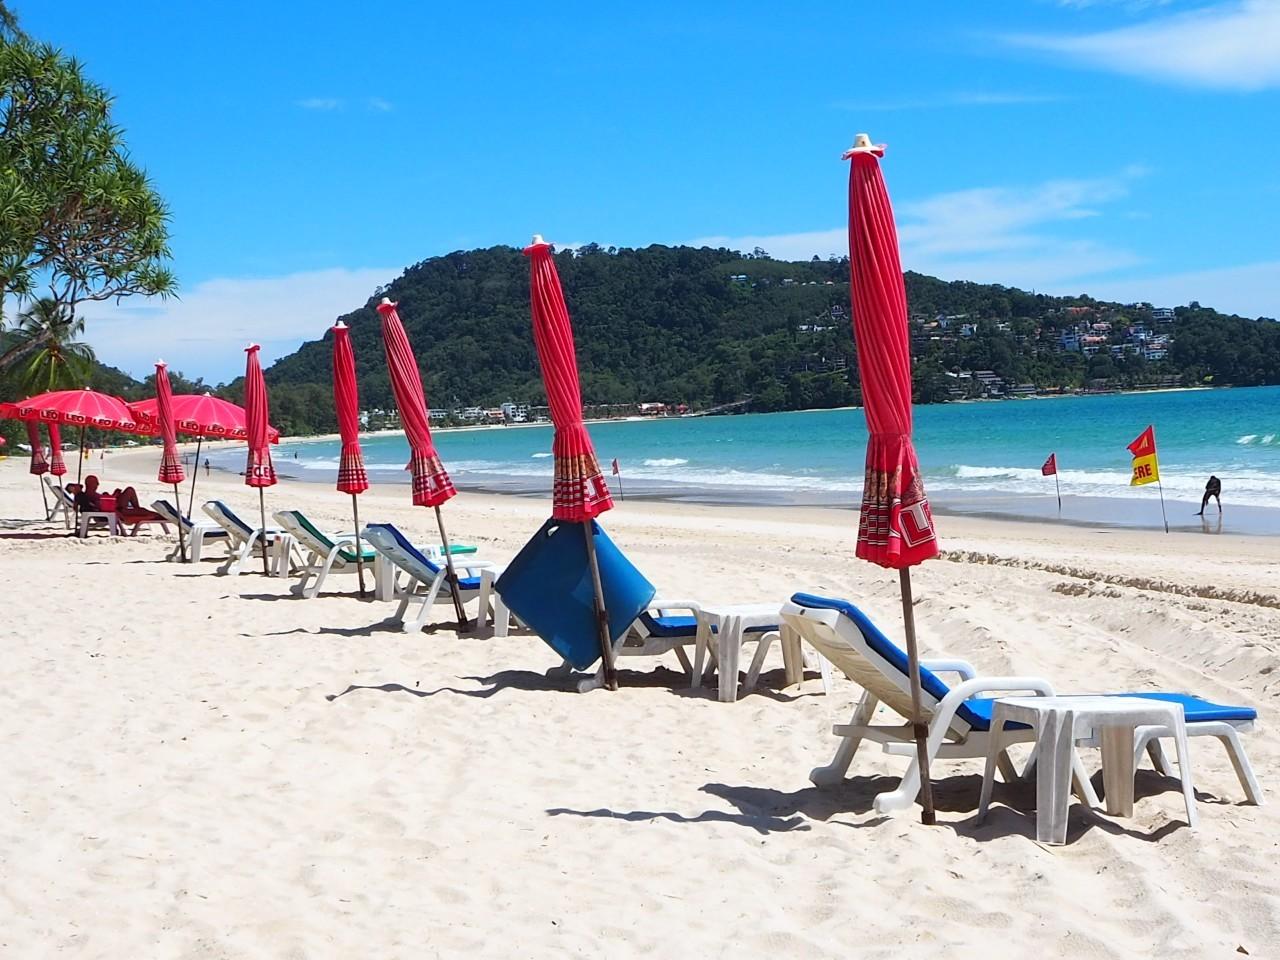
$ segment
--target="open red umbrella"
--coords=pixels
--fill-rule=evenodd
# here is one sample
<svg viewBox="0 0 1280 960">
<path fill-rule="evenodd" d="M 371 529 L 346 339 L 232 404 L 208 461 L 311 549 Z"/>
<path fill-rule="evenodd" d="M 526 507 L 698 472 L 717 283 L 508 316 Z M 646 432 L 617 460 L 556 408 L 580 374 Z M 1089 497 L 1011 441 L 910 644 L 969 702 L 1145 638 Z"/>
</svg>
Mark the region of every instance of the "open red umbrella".
<svg viewBox="0 0 1280 960">
<path fill-rule="evenodd" d="M 248 449 L 245 484 L 259 490 L 262 539 L 261 545 L 264 575 L 268 573 L 268 562 L 266 546 L 265 500 L 264 495 L 265 488 L 277 484 L 277 479 L 271 459 L 268 432 L 268 397 L 259 359 L 260 344 L 251 344 L 246 348 L 247 360 L 244 390 L 245 399 L 244 403 Z"/>
<path fill-rule="evenodd" d="M 906 296 L 892 209 L 880 168 L 884 145 L 872 145 L 866 134 L 859 134 L 844 159 L 852 159 L 849 184 L 849 245 L 852 312 L 864 411 L 869 432 L 865 479 L 856 552 L 858 557 L 899 571 L 913 711 L 912 721 L 921 776 L 924 823 L 935 822 L 926 744 L 928 729 L 922 718 L 919 662 L 911 594 L 910 567 L 938 554 L 938 545 L 912 441 L 912 381 Z"/>
<path fill-rule="evenodd" d="M 534 338 L 554 428 L 553 451 L 554 469 L 552 518 L 583 524 L 595 595 L 595 608 L 606 687 L 617 690 L 617 679 L 591 523 L 592 519 L 614 506 L 583 419 L 580 383 L 572 328 L 550 245 L 536 234 L 530 246 L 524 249 L 531 266 L 531 306 Z"/>
<path fill-rule="evenodd" d="M 155 384 L 158 425 L 163 441 L 163 452 L 157 478 L 161 484 L 174 486 L 175 508 L 180 511 L 180 497 L 178 485 L 186 478 L 178 456 L 175 425 L 173 416 L 171 389 L 165 362 L 161 360 L 156 362 Z M 185 539 L 181 516 L 177 525 L 181 562 L 186 563 Z"/>
<path fill-rule="evenodd" d="M 152 434 L 156 432 L 149 425 L 140 423 L 124 401 L 120 398 L 98 392 L 87 388 L 47 392 L 18 402 L 14 405 L 18 419 L 40 421 L 50 424 L 68 424 L 80 427 L 80 437 L 77 476 L 77 483 L 81 482 L 83 470 L 85 431 L 87 427 L 137 434 Z"/>
<path fill-rule="evenodd" d="M 188 516 L 193 508 L 202 445 L 204 438 L 244 441 L 248 438 L 244 407 L 206 392 L 202 394 L 180 394 L 172 396 L 172 408 L 176 433 L 196 437 L 197 441 L 189 495 Z M 154 426 L 158 423 L 157 399 L 149 398 L 129 405 L 131 410 L 141 422 Z M 268 432 L 270 443 L 279 443 L 279 431 L 269 425 Z"/>
<path fill-rule="evenodd" d="M 455 495 L 456 491 L 435 449 L 429 426 L 429 415 L 419 367 L 398 314 L 397 304 L 384 297 L 377 308 L 381 318 L 381 327 L 390 378 L 405 435 L 411 449 L 411 458 L 408 466 L 412 475 L 412 500 L 415 505 L 429 506 L 435 510 L 460 629 L 467 630 L 468 624 L 457 585 L 457 580 L 440 506 Z"/>
<path fill-rule="evenodd" d="M 368 489 L 369 483 L 359 440 L 359 401 L 354 358 L 349 328 L 340 320 L 333 328 L 333 346 L 332 359 L 335 408 L 342 442 L 337 483 L 337 490 L 351 495 L 356 541 L 357 565 L 361 596 L 365 593 L 363 574 L 363 554 L 359 538 L 360 532 L 357 495 Z"/>
</svg>

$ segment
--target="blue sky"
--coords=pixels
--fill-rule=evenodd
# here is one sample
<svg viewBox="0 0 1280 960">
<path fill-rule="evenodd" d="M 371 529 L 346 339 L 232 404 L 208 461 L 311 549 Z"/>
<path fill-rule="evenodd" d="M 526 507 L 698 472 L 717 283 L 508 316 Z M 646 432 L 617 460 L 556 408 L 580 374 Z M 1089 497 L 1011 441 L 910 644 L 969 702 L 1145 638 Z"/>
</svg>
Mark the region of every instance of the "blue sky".
<svg viewBox="0 0 1280 960">
<path fill-rule="evenodd" d="M 244 342 L 259 340 L 269 360 L 312 338 L 411 263 L 450 250 L 498 243 L 523 244 L 534 231 L 563 244 L 721 243 L 798 257 L 842 252 L 847 171 L 839 156 L 858 130 L 890 145 L 884 168 L 899 222 L 905 266 L 945 277 L 1175 305 L 1192 299 L 1249 315 L 1280 315 L 1280 1 L 1027 0 L 1023 2 L 530 4 L 334 3 L 37 2 L 16 0 L 27 31 L 74 54 L 116 96 L 115 119 L 173 210 L 173 247 L 182 300 L 92 308 L 90 335 L 102 358 L 141 375 L 160 353 L 177 369 L 218 382 L 242 371 Z"/>
</svg>

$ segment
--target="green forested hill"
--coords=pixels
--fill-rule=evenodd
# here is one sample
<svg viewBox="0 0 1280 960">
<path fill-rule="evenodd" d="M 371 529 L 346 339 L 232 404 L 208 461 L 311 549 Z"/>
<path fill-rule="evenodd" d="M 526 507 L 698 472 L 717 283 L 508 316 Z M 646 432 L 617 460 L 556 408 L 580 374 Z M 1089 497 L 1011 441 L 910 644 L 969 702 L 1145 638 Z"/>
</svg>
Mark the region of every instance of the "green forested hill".
<svg viewBox="0 0 1280 960">
<path fill-rule="evenodd" d="M 858 402 L 856 355 L 850 331 L 847 261 L 788 262 L 721 249 L 656 246 L 618 250 L 589 246 L 555 255 L 575 330 L 585 403 L 592 404 L 658 401 L 690 404 L 695 409 L 749 398 L 756 410 L 826 407 Z M 1125 330 L 1156 326 L 1150 305 L 1107 304 L 1084 297 L 1051 297 L 996 285 L 954 282 L 908 273 L 906 279 L 912 321 L 917 401 L 941 401 L 957 395 L 951 372 L 989 369 L 1009 384 L 1033 384 L 1038 387 L 1127 386 L 1175 376 L 1179 382 L 1280 383 L 1280 325 L 1222 315 L 1193 303 L 1159 328 L 1170 341 L 1168 355 L 1154 361 L 1124 352 Z M 432 407 L 544 401 L 530 329 L 528 262 L 515 247 L 494 247 L 434 257 L 410 268 L 383 292 L 400 303 L 400 313 L 424 371 L 424 382 Z M 329 343 L 327 339 L 305 344 L 267 370 L 276 423 L 299 432 L 333 429 Z M 341 318 L 352 327 L 363 408 L 393 407 L 373 300 Z M 1081 328 L 1082 320 L 1111 326 L 1095 356 L 1062 348 L 1062 335 Z"/>
</svg>

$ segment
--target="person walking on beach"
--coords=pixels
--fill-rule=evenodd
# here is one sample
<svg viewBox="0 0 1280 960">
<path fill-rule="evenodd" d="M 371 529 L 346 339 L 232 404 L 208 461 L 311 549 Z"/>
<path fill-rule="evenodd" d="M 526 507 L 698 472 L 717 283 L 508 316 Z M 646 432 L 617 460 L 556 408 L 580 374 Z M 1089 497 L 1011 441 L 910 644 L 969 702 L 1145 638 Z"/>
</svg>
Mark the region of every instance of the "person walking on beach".
<svg viewBox="0 0 1280 960">
<path fill-rule="evenodd" d="M 207 456 L 204 460 L 204 465 L 206 473 L 207 478 L 210 474 L 210 462 Z"/>
<path fill-rule="evenodd" d="M 1220 514 L 1222 513 L 1222 507 L 1220 498 L 1221 486 L 1220 480 L 1215 476 L 1211 476 L 1206 485 L 1200 510 L 1196 516 L 1203 516 L 1204 511 L 1211 497 L 1217 502 L 1218 509 Z"/>
</svg>

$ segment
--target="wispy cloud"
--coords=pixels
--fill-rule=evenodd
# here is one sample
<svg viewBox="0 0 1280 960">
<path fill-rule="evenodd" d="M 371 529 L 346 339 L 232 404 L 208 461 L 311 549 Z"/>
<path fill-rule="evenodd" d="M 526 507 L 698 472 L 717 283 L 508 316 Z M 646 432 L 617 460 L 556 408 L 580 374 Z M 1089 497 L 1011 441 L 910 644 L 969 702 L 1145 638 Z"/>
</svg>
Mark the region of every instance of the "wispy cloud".
<svg viewBox="0 0 1280 960">
<path fill-rule="evenodd" d="M 1149 276 L 1133 276 L 1120 280 L 1108 280 L 1091 286 L 1090 295 L 1122 302 L 1148 301 L 1160 306 L 1184 305 L 1194 300 L 1223 311 L 1251 317 L 1260 316 L 1280 319 L 1280 260 L 1181 273 Z"/>
<path fill-rule="evenodd" d="M 400 267 L 353 269 L 338 268 L 259 278 L 219 278 L 201 282 L 182 294 L 182 300 L 159 301 L 127 300 L 120 304 L 95 304 L 84 308 L 90 338 L 101 360 L 140 376 L 148 372 L 157 356 L 163 356 L 174 370 L 215 382 L 229 380 L 243 372 L 243 349 L 250 341 L 262 344 L 264 364 L 291 352 L 303 341 L 320 337 L 336 318 L 362 305 L 379 285 L 388 283 L 403 271 Z"/>
<path fill-rule="evenodd" d="M 305 110 L 318 111 L 332 111 L 345 110 L 352 101 L 342 98 L 315 97 L 296 101 L 296 105 Z M 362 108 L 370 112 L 381 113 L 390 112 L 395 108 L 393 103 L 381 97 L 369 97 L 354 101 L 356 108 Z"/>
<path fill-rule="evenodd" d="M 1280 0 L 1240 0 L 1177 14 L 1158 17 L 1142 23 L 1106 31 L 1075 35 L 1023 34 L 1006 36 L 1004 40 L 1011 45 L 1057 55 L 1085 66 L 1165 82 L 1216 89 L 1251 92 L 1280 86 Z"/>
<path fill-rule="evenodd" d="M 1056 6 L 1075 9 L 1084 9 L 1096 7 L 1120 7 L 1127 11 L 1141 11 L 1156 7 L 1168 6 L 1173 0 L 1056 0 Z"/>
<path fill-rule="evenodd" d="M 904 267 L 946 278 L 1000 283 L 1037 288 L 1132 267 L 1144 261 L 1138 254 L 1080 234 L 1073 224 L 1100 216 L 1129 194 L 1131 183 L 1146 172 L 1135 165 L 1108 177 L 1054 180 L 1030 186 L 980 188 L 951 192 L 897 204 L 896 212 Z M 799 233 L 701 237 L 691 242 L 695 244 L 747 250 L 760 247 L 779 259 L 806 259 L 847 253 L 847 228 L 839 227 Z"/>
<path fill-rule="evenodd" d="M 968 107 L 1042 104 L 1065 101 L 1070 99 L 1060 95 L 1011 92 L 953 92 L 916 98 L 858 101 L 840 101 L 833 105 L 839 109 L 858 112 L 881 112 Z"/>
</svg>

